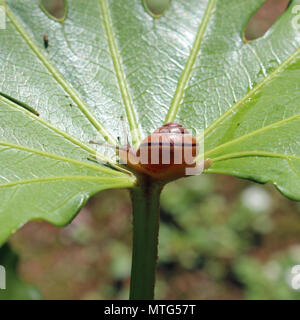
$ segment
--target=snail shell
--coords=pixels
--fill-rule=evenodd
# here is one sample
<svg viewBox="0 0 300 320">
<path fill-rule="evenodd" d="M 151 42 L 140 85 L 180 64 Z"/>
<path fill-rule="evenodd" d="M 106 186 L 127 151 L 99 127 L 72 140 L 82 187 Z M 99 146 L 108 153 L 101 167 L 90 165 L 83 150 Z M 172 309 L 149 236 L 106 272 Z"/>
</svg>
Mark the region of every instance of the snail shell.
<svg viewBox="0 0 300 320">
<path fill-rule="evenodd" d="M 185 176 L 187 168 L 195 168 L 200 165 L 193 161 L 199 152 L 199 146 L 195 137 L 179 123 L 170 122 L 155 130 L 151 135 L 144 139 L 137 150 L 128 147 L 122 150 L 120 149 L 119 155 L 122 160 L 126 161 L 129 167 L 137 171 L 148 175 L 159 180 L 173 180 Z M 211 163 L 207 162 L 200 167 L 201 173 L 204 167 L 208 167 Z"/>
</svg>

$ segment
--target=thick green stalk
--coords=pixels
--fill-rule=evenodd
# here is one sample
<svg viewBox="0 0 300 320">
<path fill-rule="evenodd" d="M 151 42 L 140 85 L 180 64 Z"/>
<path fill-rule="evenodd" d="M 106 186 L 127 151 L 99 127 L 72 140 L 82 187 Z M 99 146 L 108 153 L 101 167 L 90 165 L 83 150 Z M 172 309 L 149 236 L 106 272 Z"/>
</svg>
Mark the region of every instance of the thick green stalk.
<svg viewBox="0 0 300 320">
<path fill-rule="evenodd" d="M 153 299 L 154 297 L 154 289 L 157 258 L 158 237 L 159 223 L 159 210 L 160 194 L 163 186 L 149 177 L 143 177 L 138 186 L 131 191 L 133 211 L 133 244 L 132 265 L 130 291 L 130 299 L 136 300 Z"/>
</svg>

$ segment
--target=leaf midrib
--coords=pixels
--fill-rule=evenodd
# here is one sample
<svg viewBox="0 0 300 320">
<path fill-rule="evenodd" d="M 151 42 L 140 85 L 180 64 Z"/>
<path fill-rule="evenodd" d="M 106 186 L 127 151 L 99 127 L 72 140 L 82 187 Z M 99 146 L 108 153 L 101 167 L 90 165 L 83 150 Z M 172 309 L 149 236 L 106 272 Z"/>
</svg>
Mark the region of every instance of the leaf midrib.
<svg viewBox="0 0 300 320">
<path fill-rule="evenodd" d="M 44 177 L 33 179 L 23 180 L 10 183 L 0 184 L 0 188 L 6 188 L 21 185 L 35 183 L 41 183 L 46 182 L 70 180 L 85 181 L 100 181 L 105 182 L 105 181 L 110 185 L 115 185 L 115 183 L 125 182 L 124 183 L 124 185 L 129 186 L 131 186 L 131 183 L 129 179 L 126 179 L 122 177 L 112 178 L 108 177 L 78 176 L 74 176 L 62 176 Z M 112 182 L 117 181 L 114 183 Z"/>
<path fill-rule="evenodd" d="M 72 143 L 78 146 L 82 149 L 89 152 L 92 155 L 97 155 L 99 159 L 100 159 L 110 164 L 118 167 L 116 164 L 112 163 L 110 159 L 96 151 L 95 149 L 91 148 L 85 144 L 65 132 L 58 129 L 58 128 L 54 127 L 49 123 L 38 117 L 32 114 L 31 112 L 20 106 L 8 99 L 0 95 L 0 102 L 1 100 L 5 103 L 10 105 L 14 108 L 24 113 L 29 117 L 33 119 L 33 121 L 37 121 L 41 123 L 44 126 L 48 128 L 52 131 L 65 138 Z"/>
<path fill-rule="evenodd" d="M 208 4 L 197 32 L 196 37 L 191 50 L 188 58 L 182 73 L 179 79 L 177 87 L 174 95 L 168 112 L 164 123 L 166 123 L 174 121 L 177 115 L 178 110 L 180 106 L 187 84 L 189 80 L 196 60 L 198 55 L 209 20 L 212 14 L 213 10 L 216 0 L 209 0 Z"/>
<path fill-rule="evenodd" d="M 214 163 L 215 162 L 226 160 L 229 160 L 235 158 L 254 157 L 263 157 L 278 158 L 282 158 L 288 160 L 299 160 L 300 162 L 300 157 L 292 155 L 288 155 L 279 153 L 275 153 L 259 151 L 248 151 L 244 152 L 240 152 L 227 154 L 226 155 L 214 158 L 213 159 Z"/>
<path fill-rule="evenodd" d="M 82 112 L 90 122 L 103 136 L 108 142 L 112 144 L 116 144 L 115 139 L 111 135 L 102 125 L 91 112 L 77 93 L 74 88 L 72 88 L 70 84 L 65 81 L 58 71 L 49 61 L 41 51 L 31 39 L 8 7 L 6 9 L 7 15 L 14 26 L 21 36 L 25 41 L 33 52 L 46 68 L 53 76 L 53 77 L 70 96 Z"/>
<path fill-rule="evenodd" d="M 251 132 L 245 135 L 241 136 L 226 143 L 220 145 L 212 149 L 205 153 L 205 157 L 209 157 L 210 155 L 227 147 L 252 137 L 263 132 L 273 129 L 277 127 L 285 124 L 296 119 L 300 119 L 300 114 L 298 114 L 291 117 L 273 123 L 269 125 L 259 129 Z"/>
<path fill-rule="evenodd" d="M 101 172 L 115 175 L 119 176 L 123 176 L 125 175 L 115 170 L 111 170 L 102 166 L 98 166 L 77 160 L 61 156 L 55 154 L 49 153 L 35 149 L 18 145 L 6 142 L 4 142 L 0 141 L 0 145 L 8 147 L 14 149 L 16 149 L 31 153 L 48 158 L 51 158 L 60 161 L 62 161 L 74 164 L 80 166 L 84 166 L 84 167 L 92 169 L 96 171 L 101 171 Z"/>
<path fill-rule="evenodd" d="M 286 59 L 283 63 L 279 64 L 277 68 L 272 72 L 266 76 L 263 80 L 250 90 L 248 91 L 249 92 L 234 104 L 224 113 L 210 125 L 205 129 L 204 133 L 204 137 L 208 135 L 211 132 L 221 123 L 225 120 L 242 105 L 247 99 L 251 99 L 251 97 L 255 95 L 257 91 L 266 85 L 276 77 L 278 73 L 279 73 L 286 69 L 295 60 L 300 53 L 300 47 L 298 48 L 297 48 L 295 52 Z"/>
<path fill-rule="evenodd" d="M 133 141 L 133 145 L 138 145 L 141 140 L 141 134 L 137 119 L 130 94 L 127 85 L 125 75 L 123 71 L 121 63 L 121 59 L 119 55 L 117 47 L 116 42 L 112 28 L 107 1 L 108 0 L 99 0 L 100 4 L 101 12 L 106 33 L 108 44 L 110 51 L 115 71 L 124 105 Z"/>
</svg>

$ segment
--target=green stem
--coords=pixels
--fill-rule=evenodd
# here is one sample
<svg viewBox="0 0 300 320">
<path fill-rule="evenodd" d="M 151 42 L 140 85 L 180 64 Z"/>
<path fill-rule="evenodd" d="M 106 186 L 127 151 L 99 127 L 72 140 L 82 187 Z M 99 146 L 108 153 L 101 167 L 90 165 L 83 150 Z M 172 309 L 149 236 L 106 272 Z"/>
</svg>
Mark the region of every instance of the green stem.
<svg viewBox="0 0 300 320">
<path fill-rule="evenodd" d="M 131 192 L 133 211 L 133 245 L 132 264 L 130 290 L 130 299 L 136 300 L 154 299 L 154 292 L 155 276 L 157 260 L 158 233 L 159 227 L 159 210 L 160 194 L 163 186 L 149 177 L 143 177 L 143 178 L 138 187 L 134 188 Z"/>
</svg>

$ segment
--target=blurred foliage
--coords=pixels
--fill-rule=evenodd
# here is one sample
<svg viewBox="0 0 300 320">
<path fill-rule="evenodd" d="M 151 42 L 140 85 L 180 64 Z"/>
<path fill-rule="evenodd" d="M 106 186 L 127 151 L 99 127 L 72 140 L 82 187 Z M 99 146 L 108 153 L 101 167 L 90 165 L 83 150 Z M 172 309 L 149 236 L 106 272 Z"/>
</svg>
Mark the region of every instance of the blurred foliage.
<svg viewBox="0 0 300 320">
<path fill-rule="evenodd" d="M 6 244 L 0 248 L 0 265 L 5 268 L 5 275 L 6 289 L 0 289 L 0 300 L 10 300 L 14 299 L 21 300 L 35 300 L 40 299 L 40 295 L 38 291 L 35 287 L 25 283 L 21 280 L 18 274 L 17 266 L 18 262 L 18 256 L 13 252 L 8 244 Z"/>
<path fill-rule="evenodd" d="M 287 200 L 270 185 L 264 186 L 222 175 L 214 176 L 203 175 L 185 179 L 169 184 L 163 192 L 162 199 L 158 269 L 156 293 L 156 298 L 171 299 L 300 299 L 300 291 L 291 287 L 291 268 L 300 263 L 300 240 L 299 203 Z M 59 229 L 43 222 L 33 222 L 26 225 L 11 238 L 11 245 L 21 256 L 20 273 L 24 280 L 37 286 L 45 299 L 128 299 L 131 256 L 131 207 L 129 195 L 126 190 L 107 190 L 92 198 L 78 216 L 69 226 Z"/>
</svg>

